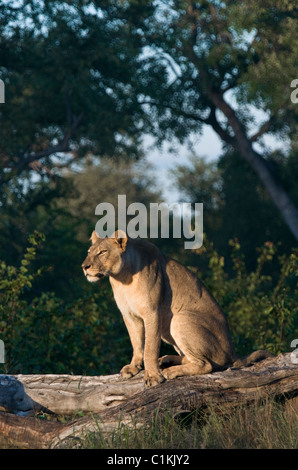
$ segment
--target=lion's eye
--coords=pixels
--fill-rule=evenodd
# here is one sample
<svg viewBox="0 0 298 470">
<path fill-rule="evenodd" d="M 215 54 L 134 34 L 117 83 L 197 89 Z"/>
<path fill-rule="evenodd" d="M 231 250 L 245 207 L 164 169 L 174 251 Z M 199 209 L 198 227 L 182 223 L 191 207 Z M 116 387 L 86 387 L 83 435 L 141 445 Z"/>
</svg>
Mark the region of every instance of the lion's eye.
<svg viewBox="0 0 298 470">
<path fill-rule="evenodd" d="M 97 256 L 99 256 L 107 252 L 107 250 L 103 250 L 99 252 L 98 251 Z"/>
</svg>

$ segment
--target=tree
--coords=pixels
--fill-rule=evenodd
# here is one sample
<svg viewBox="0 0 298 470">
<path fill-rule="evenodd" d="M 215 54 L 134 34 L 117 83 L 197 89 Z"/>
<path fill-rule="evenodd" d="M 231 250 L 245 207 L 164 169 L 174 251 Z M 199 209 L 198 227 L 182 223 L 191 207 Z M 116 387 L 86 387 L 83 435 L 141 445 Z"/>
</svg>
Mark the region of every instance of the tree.
<svg viewBox="0 0 298 470">
<path fill-rule="evenodd" d="M 33 290 L 34 295 L 39 295 L 44 291 L 50 290 L 64 299 L 73 299 L 75 293 L 76 297 L 90 291 L 90 287 L 83 281 L 81 264 L 85 256 L 89 241 L 90 235 L 99 217 L 95 213 L 96 206 L 101 202 L 111 202 L 117 210 L 117 194 L 126 194 L 127 205 L 136 201 L 141 202 L 148 206 L 150 202 L 159 202 L 161 195 L 155 184 L 153 169 L 145 161 L 121 160 L 106 157 L 99 159 L 89 158 L 76 171 L 64 170 L 63 176 L 45 177 L 40 181 L 32 183 L 25 192 L 23 186 L 14 185 L 7 202 L 0 221 L 0 259 L 14 265 L 21 261 L 26 244 L 28 235 L 36 229 L 46 235 L 46 242 L 34 264 L 36 270 L 43 266 L 45 271 L 43 276 L 35 282 Z"/>
<path fill-rule="evenodd" d="M 257 174 L 294 237 L 298 241 L 298 211 L 268 160 L 268 149 L 258 147 L 265 135 L 279 135 L 283 140 L 292 136 L 296 128 L 297 107 L 290 100 L 291 91 L 290 84 L 296 73 L 295 68 L 297 53 L 297 8 L 294 1 L 280 1 L 265 0 L 260 7 L 257 1 L 223 2 L 216 0 L 197 2 L 190 0 L 173 0 L 169 2 L 160 1 L 155 3 L 156 8 L 150 20 L 150 30 L 144 34 L 146 38 L 147 54 L 143 56 L 139 70 L 138 88 L 143 104 L 151 115 L 152 128 L 161 143 L 165 138 L 184 140 L 193 133 L 200 132 L 203 125 L 210 125 L 228 147 L 233 149 L 243 158 Z M 256 110 L 263 111 L 265 118 L 261 124 L 256 116 Z"/>
<path fill-rule="evenodd" d="M 214 237 L 218 232 L 219 238 L 222 238 L 222 212 L 224 205 L 223 181 L 221 172 L 218 167 L 217 162 L 214 161 L 208 162 L 206 158 L 198 157 L 194 154 L 191 154 L 188 165 L 177 165 L 171 172 L 174 183 L 181 195 L 181 199 L 189 201 L 193 204 L 197 202 L 202 202 L 204 209 L 204 232 L 208 234 L 208 239 L 214 241 Z"/>
<path fill-rule="evenodd" d="M 290 100 L 292 79 L 296 78 L 295 61 L 297 54 L 297 9 L 294 0 L 264 0 L 261 7 L 256 0 L 239 2 L 214 0 L 198 2 L 191 0 L 154 1 L 149 0 L 73 1 L 50 1 L 24 0 L 15 4 L 0 5 L 0 20 L 2 27 L 0 42 L 1 67 L 0 76 L 6 86 L 6 104 L 1 106 L 0 150 L 1 182 L 6 182 L 30 169 L 42 173 L 53 173 L 56 169 L 71 163 L 88 152 L 99 154 L 136 156 L 140 153 L 142 136 L 146 133 L 153 133 L 160 142 L 177 138 L 182 142 L 193 133 L 199 133 L 204 125 L 210 125 L 227 146 L 235 151 L 248 162 L 264 185 L 295 239 L 298 239 L 298 211 L 268 160 L 269 149 L 261 147 L 263 137 L 270 134 L 279 135 L 283 140 L 295 137 L 297 108 Z M 262 123 L 255 115 L 256 109 L 263 112 L 265 117 Z"/>
<path fill-rule="evenodd" d="M 140 8 L 136 2 L 129 4 L 117 0 L 101 1 L 49 1 L 24 0 L 0 5 L 1 34 L 0 39 L 0 77 L 5 84 L 6 103 L 0 107 L 0 182 L 4 183 L 19 175 L 26 176 L 26 171 L 33 170 L 41 174 L 53 174 L 60 168 L 73 162 L 90 151 L 95 154 L 120 155 L 125 152 L 134 157 L 139 154 L 143 112 L 137 102 L 137 98 L 131 86 L 131 77 L 136 73 L 138 66 L 137 58 L 141 48 L 141 39 L 137 30 L 141 27 L 145 31 L 147 26 L 143 22 L 143 13 L 149 13 L 151 3 L 142 2 L 142 12 L 138 14 Z M 129 40 L 133 32 L 133 40 Z"/>
<path fill-rule="evenodd" d="M 218 160 L 218 166 L 223 183 L 224 204 L 221 211 L 222 219 L 221 242 L 219 246 L 222 252 L 230 239 L 238 238 L 240 242 L 250 270 L 255 264 L 256 260 L 255 246 L 260 246 L 269 241 L 279 245 L 280 243 L 283 251 L 288 252 L 294 246 L 292 234 L 284 229 L 284 223 L 280 213 L 278 213 L 268 193 L 255 173 L 248 163 L 240 158 L 236 152 L 227 152 Z M 272 159 L 267 159 L 268 163 L 278 170 L 278 174 L 293 202 L 298 205 L 298 194 L 296 182 L 298 174 L 294 167 L 290 170 L 294 154 L 286 158 L 282 153 L 276 152 Z"/>
<path fill-rule="evenodd" d="M 210 374 L 172 380 L 144 390 L 142 372 L 132 380 L 124 380 L 118 375 L 102 377 L 75 376 L 71 375 L 49 376 L 40 375 L 3 376 L 1 383 L 1 402 L 10 412 L 0 413 L 0 445 L 4 447 L 62 449 L 80 448 L 113 449 L 177 449 L 179 454 L 184 447 L 199 449 L 214 448 L 214 442 L 218 442 L 214 431 L 207 440 L 203 437 L 207 429 L 217 429 L 219 434 L 224 434 L 224 449 L 232 443 L 232 448 L 254 448 L 250 436 L 256 432 L 254 444 L 263 449 L 262 442 L 271 449 L 285 445 L 289 448 L 296 448 L 296 436 L 298 373 L 296 365 L 291 360 L 291 353 L 267 359 L 244 369 L 231 369 Z M 241 421 L 231 434 L 223 432 L 222 422 L 229 422 L 232 416 Z M 281 406 L 287 405 L 283 414 L 279 411 L 279 420 L 272 420 L 272 411 L 276 406 L 275 401 Z M 270 427 L 281 426 L 281 440 L 271 439 Z M 38 410 L 48 413 L 48 420 L 27 415 Z M 65 421 L 65 415 L 76 412 L 75 420 Z M 240 431 L 245 423 L 249 427 L 249 433 L 243 435 Z M 188 456 L 182 454 L 182 462 L 187 464 Z M 77 410 L 87 412 L 82 418 Z M 251 414 L 244 414 L 247 409 L 251 410 Z M 50 411 L 55 413 L 52 421 Z M 283 431 L 290 428 L 288 435 Z M 185 437 L 184 429 L 188 431 Z"/>
<path fill-rule="evenodd" d="M 287 252 L 293 247 L 293 238 L 290 232 L 284 230 L 284 223 L 268 194 L 250 165 L 234 151 L 225 153 L 216 161 L 209 162 L 204 158 L 192 155 L 186 165 L 178 165 L 172 172 L 173 181 L 178 188 L 182 197 L 193 203 L 199 201 L 204 204 L 204 230 L 208 239 L 222 255 L 229 255 L 229 240 L 237 238 L 240 242 L 249 270 L 253 269 L 256 263 L 257 255 L 255 248 L 260 246 L 269 241 L 282 244 L 282 251 Z M 277 168 L 281 180 L 287 187 L 288 192 L 294 202 L 298 203 L 297 179 L 298 175 L 297 159 L 294 151 L 287 157 L 280 152 L 276 152 L 273 159 L 268 161 Z"/>
<path fill-rule="evenodd" d="M 155 182 L 153 167 L 143 159 L 139 162 L 135 162 L 125 159 L 118 161 L 112 158 L 102 158 L 97 161 L 93 158 L 87 158 L 84 164 L 79 171 L 70 171 L 65 173 L 65 180 L 72 186 L 73 190 L 61 203 L 63 207 L 79 221 L 79 226 L 77 230 L 77 239 L 86 243 L 90 236 L 91 232 L 94 228 L 99 216 L 95 215 L 95 209 L 99 203 L 108 202 L 114 206 L 116 217 L 118 210 L 118 195 L 125 195 L 127 206 L 134 202 L 138 202 L 143 203 L 147 208 L 151 202 L 159 202 L 161 198 L 161 193 Z"/>
</svg>

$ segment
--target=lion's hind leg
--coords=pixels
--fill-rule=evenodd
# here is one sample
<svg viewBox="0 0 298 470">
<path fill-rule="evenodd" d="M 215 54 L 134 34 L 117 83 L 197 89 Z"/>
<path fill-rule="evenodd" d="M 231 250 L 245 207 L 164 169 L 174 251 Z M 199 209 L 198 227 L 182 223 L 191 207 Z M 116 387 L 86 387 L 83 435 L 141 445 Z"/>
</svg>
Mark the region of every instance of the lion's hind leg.
<svg viewBox="0 0 298 470">
<path fill-rule="evenodd" d="M 185 357 L 183 357 L 183 364 L 170 367 L 166 369 L 162 372 L 164 376 L 167 380 L 170 380 L 180 376 L 184 376 L 201 375 L 209 373 L 212 371 L 212 365 L 209 361 L 197 360 L 195 362 L 191 362 Z"/>
<path fill-rule="evenodd" d="M 180 355 L 166 355 L 159 358 L 159 364 L 160 368 L 164 368 L 172 366 L 182 365 L 184 363 L 185 357 Z"/>
<path fill-rule="evenodd" d="M 214 338 L 211 332 L 206 328 L 202 326 L 193 312 L 180 312 L 173 316 L 171 324 L 171 334 L 178 348 L 182 354 L 178 356 L 173 356 L 163 359 L 165 363 L 173 360 L 171 367 L 168 367 L 162 372 L 165 378 L 169 380 L 181 376 L 203 375 L 212 372 L 213 368 L 213 363 L 209 357 L 213 355 L 210 346 L 214 342 Z"/>
</svg>

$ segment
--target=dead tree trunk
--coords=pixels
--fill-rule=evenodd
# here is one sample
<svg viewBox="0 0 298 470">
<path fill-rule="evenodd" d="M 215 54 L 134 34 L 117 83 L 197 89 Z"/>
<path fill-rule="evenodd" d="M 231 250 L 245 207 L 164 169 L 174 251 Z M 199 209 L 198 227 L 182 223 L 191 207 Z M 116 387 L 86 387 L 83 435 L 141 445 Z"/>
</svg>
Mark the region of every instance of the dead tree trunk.
<svg viewBox="0 0 298 470">
<path fill-rule="evenodd" d="M 15 446 L 30 448 L 55 448 L 65 445 L 65 440 L 81 438 L 86 431 L 99 431 L 104 435 L 116 429 L 120 423 L 129 426 L 142 425 L 146 423 L 155 410 L 167 411 L 175 415 L 187 411 L 204 409 L 211 404 L 220 408 L 228 406 L 237 406 L 263 399 L 269 395 L 279 399 L 290 399 L 298 395 L 298 366 L 293 359 L 293 355 L 289 353 L 267 359 L 255 365 L 241 369 L 234 369 L 198 376 L 178 378 L 148 389 L 144 389 L 142 373 L 130 380 L 122 380 L 119 375 L 91 377 L 48 375 L 40 376 L 36 375 L 0 376 L 0 405 L 10 411 L 0 413 L 0 439 Z M 24 415 L 40 409 L 59 414 L 72 414 L 77 410 L 92 411 L 92 416 L 89 415 L 66 424 L 55 422 L 46 422 L 34 417 Z M 17 417 L 11 412 L 23 415 Z"/>
</svg>

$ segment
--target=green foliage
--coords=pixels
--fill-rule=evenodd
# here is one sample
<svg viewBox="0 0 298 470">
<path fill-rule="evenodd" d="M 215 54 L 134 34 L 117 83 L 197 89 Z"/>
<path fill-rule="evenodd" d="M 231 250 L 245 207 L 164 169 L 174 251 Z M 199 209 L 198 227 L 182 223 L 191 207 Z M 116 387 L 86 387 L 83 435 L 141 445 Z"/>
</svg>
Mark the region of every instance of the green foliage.
<svg viewBox="0 0 298 470">
<path fill-rule="evenodd" d="M 254 172 L 244 160 L 236 152 L 229 152 L 221 156 L 218 162 L 218 166 L 223 184 L 222 188 L 224 203 L 220 212 L 222 216 L 222 243 L 217 244 L 221 252 L 230 240 L 236 237 L 240 240 L 242 248 L 249 262 L 249 267 L 254 268 L 256 261 L 256 248 L 262 245 L 268 240 L 276 243 L 281 242 L 283 250 L 289 252 L 295 241 L 291 234 L 285 229 L 284 221 L 276 209 L 268 194 Z M 290 175 L 289 163 L 293 160 L 297 160 L 297 155 L 288 158 L 281 153 L 277 152 L 267 160 L 274 170 L 274 174 L 278 174 L 283 181 L 294 203 L 298 204 L 298 193 L 296 183 L 298 174 L 293 167 Z"/>
<path fill-rule="evenodd" d="M 5 186 L 5 198 L 1 199 L 0 236 L 0 259 L 13 266 L 21 263 L 23 248 L 27 244 L 27 235 L 36 229 L 46 235 L 46 242 L 36 259 L 32 263 L 33 272 L 43 267 L 44 275 L 37 278 L 32 289 L 28 294 L 31 298 L 45 291 L 53 291 L 60 298 L 71 302 L 74 292 L 77 297 L 87 295 L 90 290 L 88 284 L 84 282 L 81 266 L 91 234 L 99 217 L 95 213 L 96 206 L 103 201 L 112 203 L 117 210 L 117 194 L 126 194 L 127 205 L 138 200 L 148 207 L 150 202 L 157 202 L 163 199 L 155 183 L 153 169 L 144 161 L 136 162 L 129 160 L 120 160 L 109 158 L 93 158 L 89 157 L 84 165 L 77 165 L 76 171 L 65 172 L 64 177 L 46 178 L 33 182 L 27 188 L 15 186 L 10 188 Z"/>
<path fill-rule="evenodd" d="M 237 122 L 247 139 L 254 134 L 275 180 L 278 176 L 294 203 L 298 202 L 297 183 L 298 168 L 295 135 L 297 106 L 290 101 L 290 81 L 294 79 L 297 48 L 296 8 L 294 0 L 226 2 L 214 0 L 199 3 L 187 1 L 111 1 L 22 1 L 0 3 L 0 77 L 5 83 L 5 105 L 1 106 L 0 151 L 0 336 L 5 341 L 7 360 L 5 367 L 12 372 L 108 373 L 117 370 L 129 360 L 130 348 L 128 336 L 105 280 L 95 290 L 83 280 L 80 266 L 97 204 L 103 200 L 114 202 L 116 194 L 127 194 L 127 201 L 154 202 L 160 197 L 145 166 L 136 171 L 127 161 L 118 165 L 102 159 L 99 166 L 80 164 L 80 159 L 90 155 L 136 157 L 141 154 L 143 133 L 154 135 L 159 143 L 176 138 L 182 142 L 206 125 L 211 126 L 228 146 L 218 165 L 193 160 L 193 169 L 187 171 L 180 165 L 178 187 L 195 202 L 203 202 L 208 211 L 204 215 L 205 230 L 215 247 L 207 246 L 203 265 L 208 267 L 208 276 L 202 275 L 227 314 L 237 351 L 244 354 L 260 346 L 276 352 L 288 350 L 291 339 L 297 338 L 297 251 L 290 252 L 294 237 L 284 231 L 284 222 L 249 165 L 241 159 L 228 116 L 218 112 L 217 98 L 223 97 L 234 109 Z M 263 133 L 281 133 L 292 140 L 290 155 L 272 154 L 261 139 Z M 192 266 L 203 258 L 191 259 L 192 253 L 180 250 L 181 240 L 158 240 L 158 244 L 168 253 Z M 262 126 L 255 114 L 256 108 L 264 112 L 268 125 Z M 46 234 L 47 241 L 37 232 L 29 237 L 29 246 L 24 254 L 25 239 L 34 229 Z M 77 175 L 64 169 L 76 162 Z M 237 243 L 228 246 L 228 239 L 241 239 L 241 251 Z M 278 242 L 282 243 L 284 255 L 277 257 Z M 255 255 L 255 246 L 262 246 L 261 250 Z"/>
<path fill-rule="evenodd" d="M 205 158 L 191 155 L 187 164 L 177 165 L 172 172 L 173 183 L 177 186 L 182 197 L 193 203 L 201 201 L 204 205 L 204 230 L 208 236 L 208 240 L 213 242 L 216 250 L 226 257 L 230 257 L 229 240 L 236 238 L 240 239 L 242 251 L 246 258 L 248 270 L 255 269 L 257 257 L 256 247 L 262 246 L 268 239 L 276 244 L 281 243 L 283 251 L 289 253 L 291 248 L 295 243 L 294 237 L 285 229 L 282 217 L 277 213 L 273 203 L 256 175 L 247 162 L 236 152 L 229 151 L 222 154 L 217 162 L 210 162 Z M 287 158 L 282 152 L 277 152 L 273 155 L 268 160 L 285 185 L 294 203 L 298 204 L 298 192 L 296 183 L 298 176 L 297 153 L 293 150 Z M 228 267 L 232 263 L 228 260 Z"/>
<path fill-rule="evenodd" d="M 199 132 L 203 123 L 211 125 L 220 136 L 232 135 L 231 130 L 215 117 L 215 105 L 211 98 L 211 90 L 224 94 L 233 91 L 233 98 L 237 103 L 237 118 L 249 134 L 253 124 L 260 125 L 248 105 L 255 105 L 272 117 L 269 132 L 282 130 L 289 136 L 294 130 L 296 109 L 290 99 L 290 83 L 295 77 L 297 46 L 296 10 L 294 0 L 280 1 L 267 0 L 260 8 L 259 2 L 246 0 L 241 2 L 212 0 L 199 3 L 182 0 L 170 2 L 129 0 L 124 2 L 116 0 L 95 2 L 75 1 L 21 1 L 0 6 L 0 22 L 2 26 L 0 38 L 0 76 L 6 84 L 6 105 L 0 108 L 1 125 L 0 134 L 0 168 L 4 181 L 26 169 L 43 172 L 55 166 L 53 155 L 72 152 L 75 157 L 84 156 L 90 151 L 96 154 L 120 155 L 124 153 L 134 156 L 141 154 L 141 136 L 152 132 L 162 143 L 167 136 L 182 141 L 194 132 Z"/>
<path fill-rule="evenodd" d="M 118 201 L 118 195 L 125 195 L 127 206 L 132 203 L 137 201 L 142 203 L 149 207 L 150 203 L 161 201 L 161 193 L 155 181 L 155 175 L 152 166 L 144 160 L 137 162 L 125 159 L 118 161 L 112 158 L 88 158 L 82 167 L 80 172 L 69 171 L 66 175 L 66 181 L 71 184 L 74 189 L 73 193 L 60 200 L 59 204 L 67 211 L 71 213 L 79 222 L 76 228 L 76 238 L 84 242 L 90 239 L 90 235 L 99 217 L 95 213 L 95 209 L 99 203 L 104 201 L 112 204 L 115 209 L 116 225 L 117 227 Z"/>
<path fill-rule="evenodd" d="M 138 70 L 137 58 L 141 50 L 140 32 L 146 12 L 151 10 L 150 4 L 143 4 L 141 14 L 137 5 L 112 0 L 108 2 L 94 2 L 88 6 L 85 1 L 21 1 L 10 4 L 6 2 L 0 8 L 0 21 L 2 25 L 0 37 L 0 76 L 6 85 L 6 104 L 0 108 L 1 123 L 0 136 L 0 179 L 6 181 L 14 175 L 33 168 L 42 173 L 58 163 L 50 158 L 58 152 L 68 152 L 67 161 L 71 152 L 77 157 L 85 155 L 90 150 L 97 154 L 120 155 L 127 153 L 135 157 L 139 152 L 140 136 L 144 122 L 143 112 L 137 101 L 137 95 L 132 92 L 132 78 Z M 32 160 L 38 163 L 31 167 Z M 43 158 L 42 163 L 38 164 L 39 158 Z M 135 39 L 129 41 L 131 34 Z"/>
<path fill-rule="evenodd" d="M 207 256 L 209 263 L 209 272 L 206 277 L 201 276 L 223 309 L 227 316 L 234 344 L 238 354 L 245 355 L 256 349 L 267 349 L 274 353 L 290 351 L 290 344 L 293 339 L 298 337 L 298 288 L 297 284 L 298 270 L 298 249 L 293 249 L 291 255 L 279 255 L 279 273 L 272 269 L 272 264 L 277 256 L 277 247 L 270 242 L 266 242 L 258 251 L 257 265 L 255 270 L 248 272 L 238 239 L 229 243 L 232 248 L 232 255 L 233 275 L 229 277 L 225 270 L 225 259 L 217 253 L 212 244 L 205 243 L 205 252 L 202 256 Z"/>
<path fill-rule="evenodd" d="M 6 361 L 2 370 L 12 373 L 65 373 L 97 375 L 118 372 L 121 367 L 130 361 L 131 349 L 129 338 L 120 313 L 115 304 L 110 287 L 105 279 L 92 290 L 91 285 L 89 293 L 81 297 L 75 296 L 71 302 L 58 297 L 54 292 L 44 291 L 34 297 L 28 295 L 33 289 L 33 285 L 43 273 L 41 268 L 32 273 L 32 264 L 44 240 L 43 234 L 36 232 L 29 236 L 29 245 L 19 266 L 10 266 L 2 261 L 0 265 L 0 337 L 5 343 Z M 199 275 L 204 280 L 227 314 L 233 338 L 238 354 L 245 355 L 255 349 L 265 348 L 275 353 L 289 350 L 290 342 L 298 336 L 298 304 L 297 271 L 298 253 L 295 249 L 289 256 L 283 255 L 279 257 L 280 269 L 278 277 L 270 274 L 270 265 L 277 254 L 276 246 L 268 242 L 259 250 L 257 268 L 252 272 L 247 272 L 238 241 L 234 240 L 231 244 L 234 276 L 229 277 L 225 270 L 225 259 L 216 252 L 211 244 L 207 244 L 200 256 L 207 258 L 209 267 L 207 275 Z"/>
<path fill-rule="evenodd" d="M 9 266 L 2 262 L 0 266 L 0 337 L 5 342 L 6 361 L 3 369 L 10 372 L 33 373 L 82 373 L 99 375 L 118 371 L 119 365 L 119 356 L 128 362 L 129 342 L 121 317 L 115 306 L 110 289 L 104 281 L 98 290 L 81 298 L 75 298 L 73 302 L 67 303 L 52 292 L 44 292 L 30 300 L 26 299 L 26 290 L 31 289 L 34 279 L 42 274 L 41 269 L 31 274 L 30 267 L 36 256 L 36 248 L 45 239 L 42 234 L 35 232 L 29 239 L 29 245 L 19 267 Z"/>
<path fill-rule="evenodd" d="M 263 110 L 271 118 L 269 132 L 284 130 L 285 134 L 292 134 L 291 128 L 296 128 L 295 117 L 297 110 L 290 100 L 290 84 L 296 73 L 295 67 L 297 52 L 297 30 L 296 26 L 297 12 L 294 0 L 280 1 L 267 0 L 262 5 L 256 0 L 246 0 L 239 2 L 231 0 L 223 2 L 212 0 L 201 2 L 192 2 L 188 0 L 170 2 L 156 1 L 154 10 L 150 20 L 150 27 L 145 34 L 148 49 L 152 53 L 143 55 L 140 62 L 138 86 L 139 92 L 151 97 L 152 127 L 162 142 L 166 134 L 170 141 L 174 137 L 182 141 L 194 132 L 199 132 L 203 123 L 210 124 L 223 140 L 232 134 L 226 121 L 217 120 L 213 112 L 212 93 L 218 91 L 229 104 L 233 103 L 237 118 L 247 133 L 260 123 L 251 105 Z"/>
</svg>

